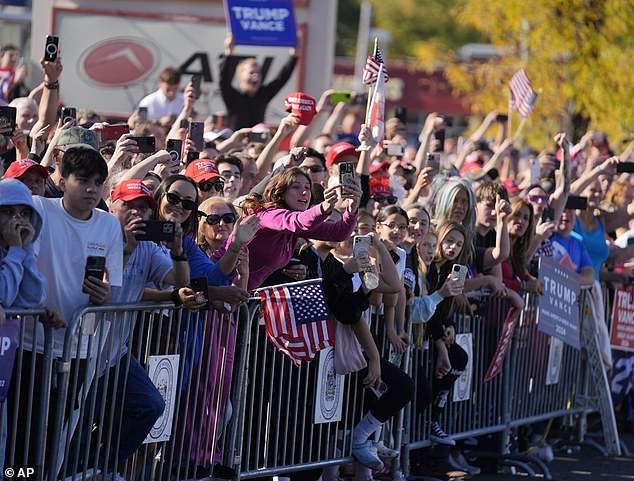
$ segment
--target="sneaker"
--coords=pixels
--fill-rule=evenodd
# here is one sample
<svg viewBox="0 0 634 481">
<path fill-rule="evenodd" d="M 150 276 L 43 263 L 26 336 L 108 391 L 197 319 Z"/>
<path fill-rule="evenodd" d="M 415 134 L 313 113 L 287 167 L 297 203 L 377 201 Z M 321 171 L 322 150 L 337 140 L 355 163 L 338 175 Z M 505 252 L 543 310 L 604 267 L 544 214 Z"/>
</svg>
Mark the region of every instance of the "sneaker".
<svg viewBox="0 0 634 481">
<path fill-rule="evenodd" d="M 352 446 L 352 456 L 360 463 L 368 468 L 378 471 L 383 469 L 384 464 L 378 456 L 376 451 L 372 445 L 372 441 L 368 440 L 366 442 Z"/>
<path fill-rule="evenodd" d="M 456 442 L 445 432 L 437 421 L 432 421 L 430 424 L 430 440 L 438 444 L 442 444 L 450 446 L 455 446 Z"/>
<path fill-rule="evenodd" d="M 383 459 L 393 459 L 399 456 L 400 452 L 398 450 L 390 449 L 384 445 L 383 441 L 379 441 L 374 443 L 374 447 L 376 450 L 379 457 Z"/>
<path fill-rule="evenodd" d="M 477 476 L 481 473 L 481 469 L 479 467 L 475 466 L 469 464 L 463 454 L 459 451 L 455 451 L 449 454 L 449 464 L 456 469 L 464 471 L 473 476 Z"/>
</svg>

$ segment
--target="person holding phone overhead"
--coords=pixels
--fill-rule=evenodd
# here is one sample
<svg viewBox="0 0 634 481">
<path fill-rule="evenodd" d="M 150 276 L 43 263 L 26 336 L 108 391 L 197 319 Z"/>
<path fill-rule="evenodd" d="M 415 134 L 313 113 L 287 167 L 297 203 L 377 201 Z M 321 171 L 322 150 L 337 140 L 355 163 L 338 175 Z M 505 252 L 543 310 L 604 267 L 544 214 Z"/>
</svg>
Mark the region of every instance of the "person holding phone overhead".
<svg viewBox="0 0 634 481">
<path fill-rule="evenodd" d="M 289 58 L 277 75 L 271 82 L 263 85 L 263 77 L 261 68 L 254 57 L 245 58 L 233 55 L 234 43 L 233 35 L 228 32 L 225 41 L 225 55 L 221 58 L 219 80 L 222 97 L 228 112 L 226 124 L 233 131 L 246 127 L 251 127 L 264 121 L 266 109 L 269 103 L 288 81 L 294 70 L 297 60 L 294 48 L 290 49 Z M 232 83 L 234 74 L 237 78 L 238 88 L 233 87 Z"/>
</svg>

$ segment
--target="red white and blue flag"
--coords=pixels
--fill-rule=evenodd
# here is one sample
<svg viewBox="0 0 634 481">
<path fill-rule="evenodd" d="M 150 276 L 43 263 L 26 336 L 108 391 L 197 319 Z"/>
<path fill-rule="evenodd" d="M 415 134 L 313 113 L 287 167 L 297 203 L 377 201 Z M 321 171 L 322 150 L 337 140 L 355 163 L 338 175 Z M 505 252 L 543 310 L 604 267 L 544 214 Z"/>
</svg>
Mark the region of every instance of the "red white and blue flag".
<svg viewBox="0 0 634 481">
<path fill-rule="evenodd" d="M 384 78 L 379 77 L 373 94 L 369 110 L 368 118 L 366 122 L 371 131 L 374 141 L 377 145 L 382 146 L 385 134 L 384 120 L 385 118 L 385 108 L 386 98 Z M 385 66 L 382 64 L 379 70 L 379 76 Z"/>
<path fill-rule="evenodd" d="M 525 70 L 521 68 L 512 78 L 510 84 L 510 99 L 511 105 L 521 116 L 525 118 L 529 116 L 536 102 L 538 94 L 534 91 L 531 83 L 526 74 Z"/>
<path fill-rule="evenodd" d="M 305 282 L 268 287 L 257 291 L 260 297 L 265 323 L 265 328 L 269 339 L 279 351 L 291 358 L 298 367 L 302 361 L 312 361 L 318 351 L 334 345 L 334 331 L 332 327 L 320 279 L 314 279 Z"/>
<path fill-rule="evenodd" d="M 375 55 L 369 55 L 367 59 L 366 64 L 363 71 L 362 82 L 366 85 L 374 85 L 377 81 L 381 65 L 383 65 L 383 77 L 386 82 L 389 80 L 389 76 L 384 61 L 382 57 L 381 50 L 377 47 Z"/>
</svg>

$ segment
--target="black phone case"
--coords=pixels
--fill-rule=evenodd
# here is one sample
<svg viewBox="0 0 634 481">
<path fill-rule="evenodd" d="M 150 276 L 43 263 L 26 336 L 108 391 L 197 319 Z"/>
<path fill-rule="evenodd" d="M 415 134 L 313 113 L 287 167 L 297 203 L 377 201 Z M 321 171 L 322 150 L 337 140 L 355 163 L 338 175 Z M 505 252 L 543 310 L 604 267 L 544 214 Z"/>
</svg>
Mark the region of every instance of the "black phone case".
<svg viewBox="0 0 634 481">
<path fill-rule="evenodd" d="M 194 143 L 194 147 L 197 152 L 201 152 L 204 148 L 204 142 L 203 138 L 204 130 L 204 124 L 201 122 L 191 122 L 189 128 L 189 137 Z"/>
<path fill-rule="evenodd" d="M 4 107 L 0 107 L 0 126 L 4 126 L 6 124 L 10 125 L 12 129 L 12 133 L 15 129 L 16 123 L 17 109 L 14 107 L 2 106 Z"/>
<path fill-rule="evenodd" d="M 47 61 L 54 61 L 57 59 L 59 46 L 59 37 L 55 36 L 50 36 L 50 35 L 46 37 L 44 59 Z"/>
<path fill-rule="evenodd" d="M 172 241 L 174 238 L 174 222 L 168 222 L 148 220 L 149 221 L 145 221 L 146 226 L 143 230 L 145 231 L 145 235 L 137 235 L 134 237 L 138 240 L 142 240 L 158 242 L 163 241 Z"/>
<path fill-rule="evenodd" d="M 156 152 L 156 146 L 154 137 L 129 137 L 137 143 L 139 153 L 152 153 Z"/>
</svg>

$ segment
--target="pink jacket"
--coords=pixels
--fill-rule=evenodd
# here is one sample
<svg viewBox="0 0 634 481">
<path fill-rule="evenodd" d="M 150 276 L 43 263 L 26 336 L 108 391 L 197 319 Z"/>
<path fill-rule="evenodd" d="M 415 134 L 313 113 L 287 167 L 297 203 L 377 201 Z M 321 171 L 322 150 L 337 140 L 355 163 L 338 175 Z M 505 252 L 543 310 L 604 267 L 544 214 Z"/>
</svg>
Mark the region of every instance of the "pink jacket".
<svg viewBox="0 0 634 481">
<path fill-rule="evenodd" d="M 334 241 L 340 242 L 349 238 L 356 224 L 357 214 L 351 214 L 346 210 L 341 220 L 335 223 L 325 221 L 329 216 L 322 214 L 320 205 L 318 204 L 302 212 L 278 208 L 263 209 L 255 213 L 260 217 L 260 229 L 248 246 L 249 252 L 249 277 L 248 286 L 249 290 L 259 287 L 270 274 L 286 265 L 292 257 L 298 238 Z"/>
</svg>

